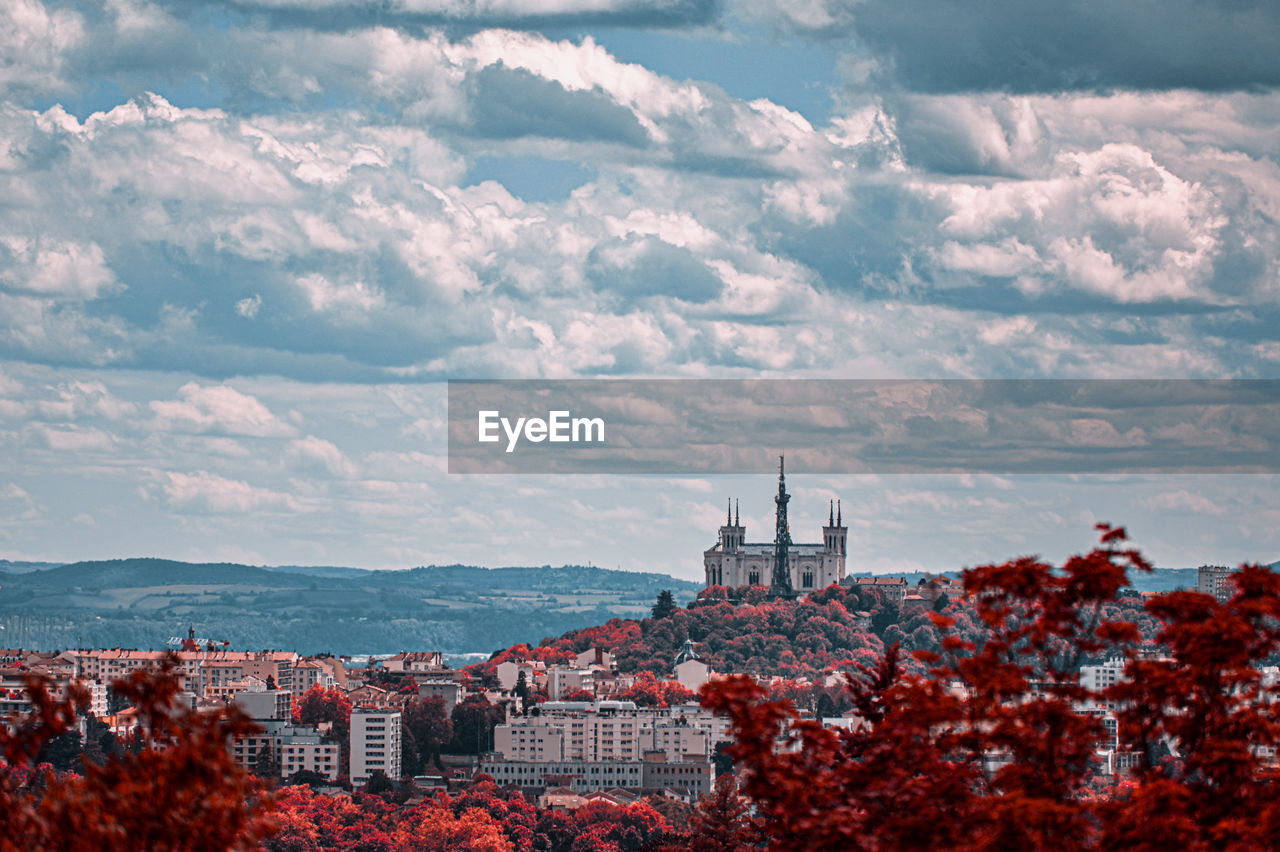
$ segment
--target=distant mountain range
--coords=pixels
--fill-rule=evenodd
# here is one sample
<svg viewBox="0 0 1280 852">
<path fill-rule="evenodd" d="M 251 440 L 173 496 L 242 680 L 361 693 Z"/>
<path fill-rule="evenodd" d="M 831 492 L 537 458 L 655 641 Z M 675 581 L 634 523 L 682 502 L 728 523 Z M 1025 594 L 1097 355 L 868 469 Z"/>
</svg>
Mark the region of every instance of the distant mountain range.
<svg viewBox="0 0 1280 852">
<path fill-rule="evenodd" d="M 459 654 L 487 651 L 599 624 L 611 618 L 645 616 L 660 590 L 670 589 L 681 603 L 692 598 L 702 585 L 661 574 L 618 571 L 585 566 L 487 568 L 459 565 L 422 567 L 400 571 L 377 571 L 335 566 L 252 566 L 230 563 L 192 564 L 153 557 L 65 564 L 0 560 L 0 646 L 50 650 L 76 646 L 160 648 L 193 625 L 199 637 L 228 642 L 233 649 L 291 648 L 306 653 L 364 654 L 416 649 Z M 1163 591 L 1196 585 L 1196 569 L 1159 569 L 1152 574 L 1130 577 L 1138 590 Z M 905 575 L 912 586 L 926 574 Z"/>
<path fill-rule="evenodd" d="M 628 572 L 583 566 L 486 568 L 458 565 L 423 567 L 400 571 L 376 571 L 330 566 L 257 567 L 230 563 L 195 564 L 162 559 L 138 558 L 61 564 L 0 562 L 0 646 L 50 649 L 77 646 L 160 648 L 193 625 L 199 637 L 228 642 L 233 649 L 290 648 L 306 653 L 390 653 L 405 649 L 441 650 L 452 654 L 490 650 L 624 617 L 645 615 L 661 590 L 669 589 L 681 600 L 693 597 L 701 585 L 659 574 Z"/>
</svg>

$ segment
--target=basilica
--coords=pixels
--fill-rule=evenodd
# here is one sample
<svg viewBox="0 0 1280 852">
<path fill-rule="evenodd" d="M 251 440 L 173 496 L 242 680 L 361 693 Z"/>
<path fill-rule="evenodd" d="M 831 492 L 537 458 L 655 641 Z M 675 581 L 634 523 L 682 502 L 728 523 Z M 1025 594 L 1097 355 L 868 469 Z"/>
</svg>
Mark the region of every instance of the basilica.
<svg viewBox="0 0 1280 852">
<path fill-rule="evenodd" d="M 823 542 L 819 543 L 791 543 L 786 507 L 790 497 L 786 492 L 784 471 L 780 460 L 778 494 L 776 498 L 776 526 L 774 542 L 746 542 L 746 532 L 734 505 L 721 526 L 717 544 L 703 553 L 707 588 L 718 585 L 731 588 L 750 585 L 769 585 L 774 596 L 790 596 L 839 583 L 845 576 L 847 529 L 842 522 L 838 501 L 830 507 L 828 524 L 822 527 Z M 774 570 L 777 565 L 785 566 L 784 570 Z"/>
</svg>

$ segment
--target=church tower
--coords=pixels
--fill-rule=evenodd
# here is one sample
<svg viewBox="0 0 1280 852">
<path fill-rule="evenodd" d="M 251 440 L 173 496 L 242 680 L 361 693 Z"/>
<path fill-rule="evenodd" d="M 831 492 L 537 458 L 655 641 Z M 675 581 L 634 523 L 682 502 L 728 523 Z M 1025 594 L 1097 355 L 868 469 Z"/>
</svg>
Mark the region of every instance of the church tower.
<svg viewBox="0 0 1280 852">
<path fill-rule="evenodd" d="M 790 497 L 785 488 L 784 458 L 780 456 L 778 493 L 775 498 L 776 508 L 776 519 L 773 566 L 770 594 L 774 597 L 795 597 L 791 576 L 790 556 L 792 544 L 787 513 L 787 507 Z"/>
<path fill-rule="evenodd" d="M 746 541 L 746 531 L 740 520 L 737 501 L 731 498 L 716 544 L 702 553 L 707 587 L 724 586 L 732 589 L 750 586 L 766 586 L 773 597 L 793 598 L 840 582 L 845 576 L 847 529 L 843 522 L 839 501 L 832 501 L 821 542 L 794 542 L 791 536 L 788 513 L 790 497 L 785 484 L 785 460 L 780 457 L 777 493 L 775 499 L 776 511 L 775 534 L 772 541 Z"/>
<path fill-rule="evenodd" d="M 740 519 L 733 510 L 736 508 L 731 500 L 727 510 L 726 523 L 719 529 L 720 543 L 724 553 L 736 553 L 740 551 L 745 541 L 745 528 L 740 523 Z"/>
<path fill-rule="evenodd" d="M 842 557 L 846 556 L 847 538 L 847 527 L 843 525 L 839 501 L 832 501 L 829 510 L 828 524 L 822 528 L 824 549 L 827 553 Z"/>
</svg>

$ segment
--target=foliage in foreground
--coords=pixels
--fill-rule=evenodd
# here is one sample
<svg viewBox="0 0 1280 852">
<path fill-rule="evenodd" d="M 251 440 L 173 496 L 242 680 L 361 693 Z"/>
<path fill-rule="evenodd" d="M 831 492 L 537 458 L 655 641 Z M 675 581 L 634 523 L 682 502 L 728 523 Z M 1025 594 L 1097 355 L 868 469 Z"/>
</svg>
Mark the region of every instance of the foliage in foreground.
<svg viewBox="0 0 1280 852">
<path fill-rule="evenodd" d="M 1273 688 L 1264 686 L 1261 664 L 1280 650 L 1280 577 L 1266 569 L 1244 565 L 1236 576 L 1238 592 L 1227 604 L 1193 591 L 1172 592 L 1150 600 L 1145 608 L 1162 622 L 1156 654 L 1139 643 L 1139 631 L 1131 622 L 1105 617 L 1131 570 L 1151 570 L 1137 551 L 1124 548 L 1124 531 L 1102 526 L 1101 547 L 1058 568 L 1030 558 L 965 571 L 963 584 L 987 633 L 980 644 L 952 633 L 953 619 L 935 613 L 942 651 L 916 653 L 932 667 L 929 676 L 903 674 L 896 648 L 849 680 L 855 707 L 866 724 L 847 732 L 825 730 L 815 722 L 800 721 L 791 703 L 772 699 L 750 678 L 738 677 L 704 687 L 704 704 L 731 716 L 736 739 L 729 752 L 743 769 L 745 791 L 763 818 L 768 848 L 874 850 L 929 848 L 972 850 L 1024 849 L 1237 850 L 1276 847 L 1280 817 L 1274 749 L 1280 741 L 1280 715 Z M 1095 747 L 1105 734 L 1097 715 L 1075 709 L 1087 700 L 1116 702 L 1120 745 L 1137 764 L 1129 779 L 1103 787 L 1095 775 Z M 1081 657 L 1123 653 L 1133 676 L 1094 695 L 1082 688 L 1076 675 Z"/>
<path fill-rule="evenodd" d="M 178 684 L 169 662 L 161 671 L 137 671 L 112 687 L 138 709 L 139 728 L 130 747 L 99 762 L 84 761 L 82 773 L 57 775 L 38 759 L 47 743 L 75 727 L 77 705 L 86 705 L 88 696 L 78 692 L 61 701 L 51 697 L 46 680 L 33 676 L 27 681 L 35 711 L 11 722 L 12 728 L 0 725 L 0 852 L 152 850 L 208 850 L 212 852 L 253 849 L 272 826 L 264 814 L 269 803 L 255 778 L 234 761 L 227 746 L 230 738 L 258 730 L 248 718 L 234 709 L 216 713 L 194 713 L 177 708 Z"/>
</svg>

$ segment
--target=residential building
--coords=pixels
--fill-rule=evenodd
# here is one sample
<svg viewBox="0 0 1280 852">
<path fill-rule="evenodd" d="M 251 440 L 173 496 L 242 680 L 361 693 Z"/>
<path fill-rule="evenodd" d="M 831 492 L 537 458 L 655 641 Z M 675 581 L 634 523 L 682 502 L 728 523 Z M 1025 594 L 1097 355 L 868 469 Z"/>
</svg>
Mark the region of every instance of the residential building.
<svg viewBox="0 0 1280 852">
<path fill-rule="evenodd" d="M 1226 566 L 1218 566 L 1202 565 L 1197 568 L 1197 591 L 1201 593 L 1211 595 L 1221 602 L 1226 602 L 1235 594 L 1236 588 L 1232 576 L 1236 570 Z"/>
<path fill-rule="evenodd" d="M 713 764 L 706 756 L 697 755 L 670 762 L 663 752 L 652 752 L 635 759 L 589 761 L 585 760 L 529 761 L 508 760 L 497 755 L 487 755 L 482 758 L 480 770 L 492 776 L 498 785 L 512 785 L 532 789 L 566 788 L 578 794 L 618 789 L 631 791 L 672 789 L 682 790 L 687 801 L 695 802 L 699 796 L 709 793 L 714 782 Z"/>
<path fill-rule="evenodd" d="M 350 775 L 352 783 L 357 785 L 365 784 L 374 771 L 380 770 L 393 780 L 401 777 L 401 711 L 382 708 L 358 707 L 352 711 L 350 725 Z"/>
<path fill-rule="evenodd" d="M 902 577 L 869 576 L 845 578 L 844 585 L 857 589 L 870 588 L 875 590 L 880 594 L 883 601 L 897 608 L 901 608 L 907 593 L 907 586 L 906 579 Z"/>
<path fill-rule="evenodd" d="M 689 754 L 711 756 L 718 742 L 729 739 L 727 718 L 717 716 L 695 704 L 669 708 L 640 708 L 630 701 L 597 700 L 593 702 L 547 702 L 539 705 L 537 715 L 514 718 L 494 729 L 494 751 L 509 760 L 526 761 L 578 760 L 583 761 L 638 760 L 647 751 L 663 751 L 672 761 Z"/>
<path fill-rule="evenodd" d="M 438 651 L 428 652 L 400 652 L 384 660 L 382 665 L 387 671 L 402 673 L 436 673 L 448 671 L 443 660 L 443 653 Z"/>
</svg>

